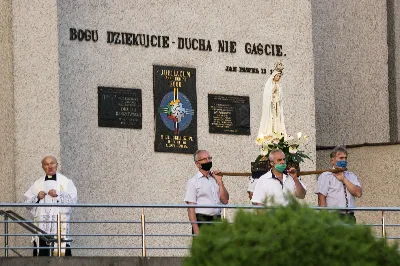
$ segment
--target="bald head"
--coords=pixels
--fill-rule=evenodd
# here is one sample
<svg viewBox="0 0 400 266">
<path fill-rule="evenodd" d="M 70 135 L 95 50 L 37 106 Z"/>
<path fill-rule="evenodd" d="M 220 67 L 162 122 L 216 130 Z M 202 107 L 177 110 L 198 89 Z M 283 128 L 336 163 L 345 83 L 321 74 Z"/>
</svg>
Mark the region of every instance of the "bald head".
<svg viewBox="0 0 400 266">
<path fill-rule="evenodd" d="M 43 158 L 41 162 L 42 163 L 42 167 L 46 174 L 47 175 L 52 175 L 56 174 L 58 163 L 57 164 L 57 159 L 53 156 L 47 156 Z"/>
</svg>

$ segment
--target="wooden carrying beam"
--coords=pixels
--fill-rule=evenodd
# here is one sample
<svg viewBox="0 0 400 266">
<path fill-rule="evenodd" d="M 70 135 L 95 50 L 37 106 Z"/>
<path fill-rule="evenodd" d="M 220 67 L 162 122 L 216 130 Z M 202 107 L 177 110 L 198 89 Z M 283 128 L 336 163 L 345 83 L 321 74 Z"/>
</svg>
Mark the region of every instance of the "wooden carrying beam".
<svg viewBox="0 0 400 266">
<path fill-rule="evenodd" d="M 331 168 L 329 169 L 320 170 L 310 171 L 302 171 L 298 172 L 298 176 L 310 175 L 317 174 L 321 174 L 324 172 L 330 172 L 335 173 L 342 172 L 347 170 L 347 168 Z M 252 176 L 252 173 L 250 172 L 245 172 L 241 173 L 237 172 L 220 172 L 217 174 L 224 176 Z"/>
</svg>

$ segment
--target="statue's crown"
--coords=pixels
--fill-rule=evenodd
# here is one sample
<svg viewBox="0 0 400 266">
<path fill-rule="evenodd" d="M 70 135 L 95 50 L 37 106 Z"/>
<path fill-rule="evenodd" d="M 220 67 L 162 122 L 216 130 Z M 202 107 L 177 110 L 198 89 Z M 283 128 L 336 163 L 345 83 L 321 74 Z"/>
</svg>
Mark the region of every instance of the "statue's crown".
<svg viewBox="0 0 400 266">
<path fill-rule="evenodd" d="M 271 74 L 275 71 L 279 72 L 282 76 L 283 68 L 284 70 L 284 65 L 280 62 L 276 62 L 274 65 L 274 69 L 271 69 L 270 72 Z"/>
<path fill-rule="evenodd" d="M 284 66 L 281 62 L 277 62 L 276 61 L 274 70 L 281 73 L 283 72 Z"/>
</svg>

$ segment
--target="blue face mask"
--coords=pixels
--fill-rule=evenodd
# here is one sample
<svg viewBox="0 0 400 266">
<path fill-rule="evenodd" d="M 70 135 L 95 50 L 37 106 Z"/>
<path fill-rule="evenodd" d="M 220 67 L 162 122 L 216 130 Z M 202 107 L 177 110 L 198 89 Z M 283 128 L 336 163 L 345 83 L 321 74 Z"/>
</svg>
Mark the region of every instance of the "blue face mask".
<svg viewBox="0 0 400 266">
<path fill-rule="evenodd" d="M 338 161 L 336 162 L 336 166 L 342 168 L 346 168 L 347 166 L 347 161 L 343 161 L 345 160 L 341 161 Z"/>
</svg>

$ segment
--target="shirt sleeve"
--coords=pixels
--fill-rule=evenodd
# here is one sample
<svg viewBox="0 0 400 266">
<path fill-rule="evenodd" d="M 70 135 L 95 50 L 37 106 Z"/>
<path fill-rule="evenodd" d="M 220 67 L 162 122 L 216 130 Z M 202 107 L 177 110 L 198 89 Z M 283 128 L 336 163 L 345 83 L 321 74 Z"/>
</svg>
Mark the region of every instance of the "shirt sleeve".
<svg viewBox="0 0 400 266">
<path fill-rule="evenodd" d="M 29 190 L 25 192 L 24 197 L 24 202 L 27 203 L 36 203 L 38 199 L 38 192 L 36 193 L 35 189 L 35 185 L 33 185 L 28 189 Z"/>
<path fill-rule="evenodd" d="M 323 196 L 327 196 L 328 191 L 329 187 L 329 177 L 326 173 L 322 173 L 318 178 L 316 190 L 315 194 L 316 193 L 317 194 L 319 193 L 325 195 Z"/>
<path fill-rule="evenodd" d="M 27 203 L 38 203 L 39 199 L 38 198 L 38 193 L 40 193 L 36 191 L 35 182 L 28 190 L 24 195 L 24 202 Z M 35 216 L 36 211 L 36 207 L 28 206 L 30 207 L 26 207 L 30 212 L 33 215 L 31 216 Z"/>
<path fill-rule="evenodd" d="M 195 203 L 197 202 L 196 187 L 193 181 L 193 179 L 189 179 L 191 180 L 188 180 L 186 187 L 185 199 L 184 200 L 186 203 L 191 202 Z"/>
<path fill-rule="evenodd" d="M 354 173 L 350 172 L 349 171 L 349 176 L 347 177 L 350 182 L 359 187 L 361 187 L 360 181 L 359 183 L 357 176 Z"/>
<path fill-rule="evenodd" d="M 301 185 L 304 189 L 305 190 L 307 190 L 307 186 L 302 182 L 304 181 L 301 181 L 301 178 L 298 178 Z"/>
<path fill-rule="evenodd" d="M 255 179 L 251 177 L 250 176 L 249 181 L 248 187 L 247 191 L 250 192 L 254 192 L 258 179 Z"/>
<path fill-rule="evenodd" d="M 255 187 L 254 193 L 252 198 L 252 202 L 255 203 L 264 203 L 265 200 L 267 196 L 267 192 L 265 188 L 263 180 L 261 179 L 262 177 L 257 181 L 257 185 Z"/>
</svg>

